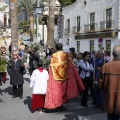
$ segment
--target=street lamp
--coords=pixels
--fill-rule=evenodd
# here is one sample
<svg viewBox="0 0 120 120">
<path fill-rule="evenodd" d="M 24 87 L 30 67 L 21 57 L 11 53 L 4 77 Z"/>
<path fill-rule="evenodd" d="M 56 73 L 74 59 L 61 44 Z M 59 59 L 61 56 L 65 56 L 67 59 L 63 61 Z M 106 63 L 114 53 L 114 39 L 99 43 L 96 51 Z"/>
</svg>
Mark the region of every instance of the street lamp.
<svg viewBox="0 0 120 120">
<path fill-rule="evenodd" d="M 39 15 L 42 16 L 43 14 L 43 8 L 41 7 L 35 7 L 34 9 L 36 10 L 32 12 L 35 14 L 37 14 L 37 29 L 36 27 L 37 31 L 37 43 L 39 38 L 40 37 L 39 28 Z"/>
<path fill-rule="evenodd" d="M 43 30 L 42 34 L 43 33 L 42 35 L 43 37 L 42 36 L 43 40 L 43 44 L 44 42 L 44 25 L 45 23 L 44 19 L 42 19 L 42 23 L 43 27 L 42 32 Z"/>
</svg>

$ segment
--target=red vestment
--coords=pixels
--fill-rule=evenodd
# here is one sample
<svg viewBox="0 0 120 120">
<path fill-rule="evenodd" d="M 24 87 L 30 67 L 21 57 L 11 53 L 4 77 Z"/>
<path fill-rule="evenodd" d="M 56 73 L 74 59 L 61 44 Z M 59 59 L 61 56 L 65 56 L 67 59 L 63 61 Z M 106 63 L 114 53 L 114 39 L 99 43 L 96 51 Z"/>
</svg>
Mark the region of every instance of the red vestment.
<svg viewBox="0 0 120 120">
<path fill-rule="evenodd" d="M 49 69 L 49 77 L 47 89 L 45 101 L 45 106 L 43 107 L 50 109 L 51 109 L 59 107 L 65 103 L 68 102 L 69 99 L 76 97 L 85 89 L 79 74 L 77 70 L 75 65 L 74 65 L 70 59 L 67 60 L 68 67 L 66 73 L 67 71 L 67 78 L 64 79 L 66 80 L 55 80 L 54 77 L 51 66 Z"/>
</svg>

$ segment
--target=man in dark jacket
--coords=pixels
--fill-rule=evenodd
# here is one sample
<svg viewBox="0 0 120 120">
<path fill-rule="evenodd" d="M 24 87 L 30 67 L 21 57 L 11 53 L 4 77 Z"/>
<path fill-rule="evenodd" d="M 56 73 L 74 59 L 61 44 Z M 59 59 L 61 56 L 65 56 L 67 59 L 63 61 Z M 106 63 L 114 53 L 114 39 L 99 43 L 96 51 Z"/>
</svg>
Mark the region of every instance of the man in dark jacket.
<svg viewBox="0 0 120 120">
<path fill-rule="evenodd" d="M 37 70 L 37 62 L 40 58 L 40 57 L 37 51 L 33 50 L 34 51 L 30 52 L 29 62 L 30 70 L 29 68 L 30 73 L 30 77 L 32 73 L 36 68 Z"/>
<path fill-rule="evenodd" d="M 12 59 L 10 60 L 8 66 L 7 67 L 8 73 L 10 76 L 10 83 L 13 87 L 13 98 L 17 97 L 18 95 L 22 100 L 23 96 L 23 86 L 24 82 L 23 77 L 24 66 L 21 61 L 18 57 L 18 52 L 16 51 L 14 51 L 12 55 L 13 55 Z"/>
</svg>

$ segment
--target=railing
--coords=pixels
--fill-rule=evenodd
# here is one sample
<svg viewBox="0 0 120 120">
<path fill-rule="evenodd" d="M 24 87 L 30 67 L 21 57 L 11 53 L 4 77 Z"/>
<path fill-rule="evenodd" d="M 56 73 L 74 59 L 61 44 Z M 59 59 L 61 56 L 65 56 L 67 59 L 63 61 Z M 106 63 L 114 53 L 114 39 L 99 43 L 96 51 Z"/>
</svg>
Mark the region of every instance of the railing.
<svg viewBox="0 0 120 120">
<path fill-rule="evenodd" d="M 70 33 L 70 28 L 65 28 L 64 30 L 64 34 L 66 34 Z"/>
<path fill-rule="evenodd" d="M 72 31 L 73 33 L 80 32 L 80 26 L 74 26 L 73 28 L 72 26 Z"/>
<path fill-rule="evenodd" d="M 94 31 L 98 29 L 98 23 L 94 23 L 92 24 L 88 24 L 84 25 L 84 30 L 85 32 L 90 31 Z"/>
<path fill-rule="evenodd" d="M 111 21 L 101 21 L 100 24 L 100 29 L 111 29 L 113 26 L 114 21 L 110 20 Z"/>
<path fill-rule="evenodd" d="M 76 26 L 72 27 L 72 32 L 75 33 L 76 31 Z"/>
</svg>

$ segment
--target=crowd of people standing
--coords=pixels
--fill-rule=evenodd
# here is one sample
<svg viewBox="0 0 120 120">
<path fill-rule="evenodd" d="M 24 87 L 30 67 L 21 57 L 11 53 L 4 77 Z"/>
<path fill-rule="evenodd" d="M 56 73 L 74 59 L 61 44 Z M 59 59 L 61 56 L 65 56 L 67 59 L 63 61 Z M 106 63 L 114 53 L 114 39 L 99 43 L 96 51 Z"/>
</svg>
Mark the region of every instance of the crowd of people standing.
<svg viewBox="0 0 120 120">
<path fill-rule="evenodd" d="M 115 47 L 113 51 L 113 55 L 114 59 L 111 59 L 109 51 L 105 51 L 103 47 L 98 51 L 93 50 L 91 53 L 87 51 L 80 53 L 76 53 L 73 48 L 68 50 L 64 52 L 62 44 L 58 42 L 55 49 L 52 48 L 47 51 L 43 51 L 39 52 L 34 50 L 30 51 L 21 50 L 12 52 L 12 58 L 10 59 L 6 58 L 10 61 L 7 64 L 7 70 L 10 77 L 10 83 L 13 87 L 13 98 L 18 97 L 23 98 L 23 86 L 24 82 L 23 75 L 26 74 L 25 70 L 27 59 L 29 59 L 30 86 L 33 90 L 32 99 L 32 108 L 33 112 L 37 110 L 41 113 L 46 109 L 56 109 L 54 108 L 61 109 L 63 104 L 67 103 L 70 99 L 81 95 L 81 106 L 85 107 L 89 107 L 87 103 L 89 91 L 93 100 L 92 104 L 95 107 L 99 107 L 103 110 L 105 109 L 108 114 L 108 120 L 119 120 L 120 107 L 118 103 L 119 99 L 119 83 L 118 79 L 119 79 L 120 68 L 118 68 L 119 64 L 119 59 L 120 46 Z M 41 56 L 48 60 L 49 66 L 45 66 L 41 57 Z M 112 81 L 113 83 L 113 78 L 117 79 L 115 84 L 111 88 Z M 4 75 L 1 71 L 2 76 L 4 79 Z M 111 93 L 111 89 L 113 90 L 114 94 Z M 114 68 L 113 71 L 109 68 Z M 115 69 L 114 65 L 117 64 Z M 111 100 L 113 96 L 114 100 Z M 1 52 L 4 54 L 4 51 Z M 105 95 L 109 93 L 109 95 Z M 110 84 L 109 79 L 111 82 Z M 2 71 L 5 72 L 7 71 Z"/>
</svg>

